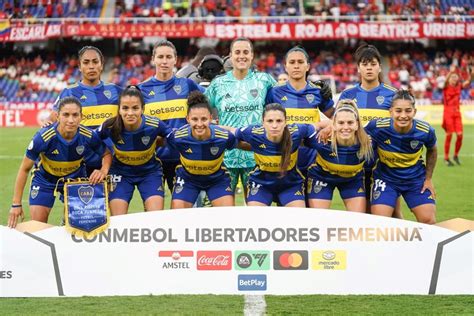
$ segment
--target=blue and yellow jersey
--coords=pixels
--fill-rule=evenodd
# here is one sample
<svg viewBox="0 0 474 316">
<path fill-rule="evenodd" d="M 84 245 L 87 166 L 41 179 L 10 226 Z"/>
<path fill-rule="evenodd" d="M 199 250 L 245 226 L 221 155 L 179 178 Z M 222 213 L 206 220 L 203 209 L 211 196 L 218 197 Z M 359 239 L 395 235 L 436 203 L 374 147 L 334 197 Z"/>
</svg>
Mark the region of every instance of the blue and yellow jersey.
<svg viewBox="0 0 474 316">
<path fill-rule="evenodd" d="M 364 126 L 371 120 L 390 117 L 389 111 L 394 94 L 397 92 L 397 89 L 389 85 L 383 83 L 371 90 L 364 90 L 359 83 L 352 87 L 347 89 L 342 92 L 339 100 L 346 99 L 350 99 L 356 102 L 362 123 Z"/>
<path fill-rule="evenodd" d="M 102 157 L 105 151 L 105 146 L 98 136 L 92 130 L 80 125 L 78 131 L 72 140 L 68 141 L 63 138 L 57 130 L 58 122 L 47 127 L 40 129 L 34 136 L 28 147 L 26 153 L 26 157 L 36 162 L 36 167 L 35 174 L 39 173 L 51 182 L 55 182 L 60 178 L 74 178 L 85 177 L 84 160 L 89 151 L 93 151 Z"/>
<path fill-rule="evenodd" d="M 318 176 L 323 177 L 329 181 L 341 182 L 348 181 L 349 178 L 362 177 L 365 159 L 359 155 L 360 146 L 359 144 L 351 146 L 337 146 L 337 154 L 332 150 L 330 142 L 324 144 L 323 142 L 319 143 L 317 141 L 313 143 L 316 145 L 317 153 L 316 161 L 310 168 L 308 172 L 308 176 Z"/>
<path fill-rule="evenodd" d="M 395 131 L 393 127 L 393 120 L 390 118 L 371 121 L 365 128 L 367 132 L 372 138 L 378 157 L 374 171 L 374 175 L 389 181 L 401 181 L 405 182 L 418 181 L 425 178 L 425 168 L 422 157 L 423 147 L 431 148 L 436 145 L 436 137 L 434 128 L 424 121 L 414 119 L 412 128 L 407 134 L 401 134 Z"/>
<path fill-rule="evenodd" d="M 141 176 L 157 170 L 161 168 L 161 164 L 156 157 L 156 140 L 158 136 L 165 137 L 171 131 L 166 124 L 156 118 L 144 115 L 142 115 L 142 122 L 139 128 L 134 131 L 128 131 L 124 129 L 119 140 L 113 140 L 111 133 L 111 128 L 105 128 L 102 126 L 98 129 L 98 133 L 101 139 L 112 139 L 114 151 L 111 172 L 130 177 L 137 176 Z"/>
<path fill-rule="evenodd" d="M 187 99 L 191 91 L 202 91 L 204 90 L 191 80 L 186 78 L 179 78 L 173 77 L 167 81 L 160 81 L 153 76 L 138 85 L 143 95 L 145 102 L 145 114 L 158 118 L 165 123 L 171 128 L 177 129 L 187 124 L 186 120 L 187 110 Z M 179 153 L 168 146 L 158 148 L 157 155 L 162 160 L 179 160 Z"/>
<path fill-rule="evenodd" d="M 246 142 L 250 144 L 255 157 L 256 165 L 253 175 L 267 179 L 280 177 L 281 152 L 279 148 L 279 144 L 270 141 L 267 137 L 263 126 L 259 125 L 250 125 L 248 127 L 237 129 L 235 135 L 238 140 Z M 301 145 L 301 141 L 305 141 L 305 145 L 312 146 L 316 131 L 313 125 L 305 124 L 289 124 L 288 128 L 290 132 L 292 140 L 292 144 L 290 162 L 287 168 L 288 174 L 297 170 L 296 166 L 298 154 L 298 150 Z"/>
<path fill-rule="evenodd" d="M 209 139 L 202 141 L 197 140 L 191 135 L 191 126 L 187 125 L 179 129 L 174 131 L 167 136 L 168 143 L 180 153 L 180 162 L 190 179 L 196 181 L 212 181 L 223 175 L 225 171 L 223 167 L 224 151 L 236 148 L 237 140 L 233 134 L 215 125 L 210 125 L 211 135 Z"/>
<path fill-rule="evenodd" d="M 298 91 L 293 88 L 289 82 L 271 88 L 267 95 L 266 103 L 279 103 L 286 109 L 287 115 L 287 124 L 313 124 L 320 121 L 320 112 L 324 113 L 329 110 L 334 106 L 334 102 L 332 100 L 325 100 L 322 98 L 320 88 L 309 82 L 304 89 Z M 301 147 L 298 156 L 298 168 L 305 171 L 310 165 L 314 163 L 316 156 L 316 150 L 305 147 Z"/>
<path fill-rule="evenodd" d="M 93 129 L 98 127 L 107 119 L 116 116 L 118 113 L 118 109 L 119 97 L 122 91 L 120 87 L 111 83 L 105 83 L 101 81 L 98 85 L 93 87 L 87 86 L 79 82 L 64 89 L 60 94 L 54 105 L 54 110 L 58 110 L 57 106 L 60 99 L 71 96 L 77 98 L 80 102 L 82 106 L 82 111 L 83 117 L 81 123 L 83 125 Z"/>
</svg>

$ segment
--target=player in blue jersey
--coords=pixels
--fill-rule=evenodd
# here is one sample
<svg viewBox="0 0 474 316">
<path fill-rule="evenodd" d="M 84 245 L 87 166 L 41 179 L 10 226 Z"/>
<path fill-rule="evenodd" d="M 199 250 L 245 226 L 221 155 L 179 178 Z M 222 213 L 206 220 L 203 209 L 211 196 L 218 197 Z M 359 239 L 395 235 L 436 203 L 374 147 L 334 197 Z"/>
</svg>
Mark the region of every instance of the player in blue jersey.
<svg viewBox="0 0 474 316">
<path fill-rule="evenodd" d="M 360 82 L 353 87 L 345 90 L 341 94 L 340 99 L 350 99 L 356 102 L 363 126 L 367 125 L 369 121 L 380 118 L 385 118 L 390 117 L 389 111 L 392 99 L 397 89 L 382 82 L 381 55 L 375 46 L 366 44 L 362 44 L 357 49 L 354 55 L 356 60 L 359 76 L 360 74 Z M 371 178 L 373 165 L 367 163 L 365 167 L 365 186 L 367 202 L 367 212 L 370 212 L 370 194 Z M 403 218 L 398 202 L 394 215 L 394 217 Z"/>
<path fill-rule="evenodd" d="M 201 190 L 206 191 L 207 195 L 213 206 L 234 206 L 234 194 L 231 188 L 231 180 L 229 174 L 223 165 L 224 154 L 225 150 L 236 148 L 237 143 L 236 139 L 232 133 L 218 126 L 211 124 L 212 119 L 210 106 L 205 96 L 199 92 L 192 92 L 188 99 L 188 111 L 186 119 L 189 124 L 167 135 L 167 143 L 180 152 L 180 160 L 181 164 L 177 167 L 172 199 L 171 208 L 191 208 Z"/>
<path fill-rule="evenodd" d="M 413 118 L 416 113 L 414 97 L 408 91 L 400 90 L 394 96 L 390 110 L 391 118 L 381 119 L 370 122 L 366 127 L 366 131 L 370 135 L 378 153 L 378 160 L 374 169 L 371 197 L 371 210 L 374 215 L 392 216 L 398 197 L 402 195 L 408 206 L 415 215 L 418 221 L 429 224 L 434 224 L 436 220 L 435 191 L 432 178 L 437 158 L 437 151 L 435 130 L 427 123 Z M 426 160 L 424 163 L 422 157 L 423 147 L 427 147 Z"/>
<path fill-rule="evenodd" d="M 28 147 L 17 175 L 14 191 L 13 200 L 9 215 L 8 226 L 15 227 L 19 218 L 23 219 L 24 215 L 22 204 L 22 198 L 29 172 L 34 167 L 30 188 L 29 201 L 31 219 L 47 223 L 50 211 L 54 204 L 56 190 L 62 193 L 64 183 L 61 179 L 81 178 L 86 176 L 84 160 L 89 151 L 93 151 L 103 157 L 102 169 L 92 171 L 89 179 L 92 184 L 102 181 L 108 173 L 111 162 L 111 156 L 99 138 L 89 129 L 81 125 L 81 103 L 73 97 L 66 97 L 58 102 L 58 122 L 41 129 L 34 136 Z"/>
<path fill-rule="evenodd" d="M 316 143 L 317 155 L 315 162 L 308 170 L 308 177 L 307 194 L 309 206 L 315 208 L 329 208 L 331 204 L 334 188 L 338 189 L 348 211 L 362 212 L 366 212 L 366 198 L 364 184 L 364 172 L 363 170 L 364 162 L 373 158 L 373 152 L 370 139 L 363 128 L 356 105 L 352 100 L 340 100 L 336 108 L 332 122 L 332 134 L 328 143 Z"/>
<path fill-rule="evenodd" d="M 267 94 L 266 103 L 280 103 L 286 110 L 288 124 L 312 124 L 320 121 L 320 112 L 324 114 L 326 117 L 331 118 L 334 112 L 334 103 L 330 97 L 328 98 L 323 97 L 320 85 L 316 85 L 308 81 L 306 76 L 310 68 L 310 63 L 308 53 L 301 47 L 297 46 L 292 48 L 286 53 L 285 60 L 285 69 L 290 79 L 286 83 L 272 87 Z M 316 150 L 305 147 L 301 147 L 298 152 L 298 169 L 302 172 L 305 177 L 309 166 L 314 163 L 316 156 Z M 330 89 L 326 85 L 325 89 Z"/>
<path fill-rule="evenodd" d="M 110 171 L 113 183 L 110 195 L 110 206 L 112 215 L 119 215 L 126 214 L 136 186 L 137 187 L 144 203 L 145 211 L 163 210 L 164 206 L 164 189 L 161 164 L 156 157 L 156 149 L 158 136 L 165 137 L 171 130 L 161 121 L 154 117 L 144 115 L 144 102 L 142 94 L 136 86 L 130 86 L 121 93 L 119 100 L 119 115 L 106 121 L 97 131 L 102 139 L 112 138 L 114 152 L 112 165 Z"/>
<path fill-rule="evenodd" d="M 118 111 L 118 98 L 122 90 L 119 86 L 111 83 L 104 83 L 101 79 L 105 61 L 102 53 L 97 47 L 91 46 L 85 46 L 78 52 L 79 62 L 79 67 L 82 77 L 80 81 L 64 89 L 60 94 L 53 108 L 55 110 L 51 114 L 51 120 L 55 122 L 57 115 L 57 102 L 63 98 L 70 96 L 74 97 L 81 102 L 83 114 L 81 124 L 89 128 L 94 129 L 98 127 L 107 119 L 116 116 Z M 101 157 L 92 153 L 91 156 L 86 157 L 86 165 L 88 174 L 101 166 Z M 106 144 L 111 147 L 110 143 Z"/>
<path fill-rule="evenodd" d="M 254 153 L 256 164 L 255 169 L 250 173 L 247 188 L 247 205 L 254 206 L 260 206 L 269 205 L 273 202 L 278 202 L 281 206 L 294 207 L 305 207 L 305 199 L 304 178 L 296 166 L 297 162 L 298 150 L 302 141 L 307 145 L 311 147 L 315 146 L 316 140 L 316 129 L 320 127 L 319 123 L 313 124 L 286 124 L 286 110 L 277 102 L 266 105 L 263 115 L 263 125 L 253 125 L 235 130 L 235 135 L 238 140 L 248 143 Z"/>
<path fill-rule="evenodd" d="M 203 91 L 204 89 L 188 78 L 177 78 L 173 73 L 177 60 L 177 52 L 175 46 L 166 39 L 155 44 L 153 51 L 152 62 L 155 66 L 156 70 L 155 76 L 148 79 L 138 85 L 139 88 L 142 92 L 145 102 L 145 114 L 156 117 L 167 124 L 171 128 L 176 129 L 186 125 L 187 104 L 186 103 L 190 92 L 195 91 Z M 167 146 L 157 148 L 157 154 L 162 163 L 164 176 L 170 190 L 172 190 L 176 167 L 179 163 L 179 155 L 178 151 Z"/>
</svg>

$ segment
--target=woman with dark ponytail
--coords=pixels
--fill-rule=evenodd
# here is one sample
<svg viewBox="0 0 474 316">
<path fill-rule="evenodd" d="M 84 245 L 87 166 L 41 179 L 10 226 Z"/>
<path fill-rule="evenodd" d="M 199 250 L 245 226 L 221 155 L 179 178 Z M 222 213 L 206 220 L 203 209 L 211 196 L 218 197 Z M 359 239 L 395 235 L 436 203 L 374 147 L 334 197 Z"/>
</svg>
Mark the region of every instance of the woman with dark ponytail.
<svg viewBox="0 0 474 316">
<path fill-rule="evenodd" d="M 157 118 L 144 115 L 144 102 L 142 94 L 136 86 L 129 86 L 119 96 L 119 111 L 118 115 L 105 121 L 98 131 L 101 139 L 112 139 L 114 152 L 112 165 L 110 172 L 112 179 L 112 191 L 110 195 L 110 206 L 112 215 L 119 215 L 126 214 L 136 186 L 143 200 L 146 211 L 162 210 L 164 206 L 163 176 L 161 162 L 155 157 L 158 136 L 165 137 L 171 131 L 166 124 Z"/>
<path fill-rule="evenodd" d="M 167 137 L 167 144 L 179 152 L 180 163 L 177 167 L 173 187 L 171 208 L 191 208 L 201 190 L 206 192 L 213 206 L 234 206 L 234 194 L 231 188 L 231 181 L 229 173 L 223 165 L 224 151 L 236 148 L 237 142 L 234 135 L 221 127 L 211 124 L 212 118 L 210 106 L 206 97 L 198 91 L 190 92 L 187 102 L 187 112 L 186 119 L 188 124 L 170 133 Z"/>
<path fill-rule="evenodd" d="M 279 202 L 282 206 L 291 207 L 305 207 L 305 201 L 304 178 L 296 166 L 299 146 L 303 140 L 306 147 L 315 148 L 317 141 L 315 137 L 317 130 L 324 126 L 328 123 L 304 124 L 286 124 L 286 110 L 277 102 L 266 105 L 263 114 L 263 125 L 253 125 L 235 130 L 236 139 L 250 144 L 255 157 L 256 166 L 249 176 L 247 199 L 247 206 L 262 206 L 269 205 L 273 202 Z"/>
</svg>

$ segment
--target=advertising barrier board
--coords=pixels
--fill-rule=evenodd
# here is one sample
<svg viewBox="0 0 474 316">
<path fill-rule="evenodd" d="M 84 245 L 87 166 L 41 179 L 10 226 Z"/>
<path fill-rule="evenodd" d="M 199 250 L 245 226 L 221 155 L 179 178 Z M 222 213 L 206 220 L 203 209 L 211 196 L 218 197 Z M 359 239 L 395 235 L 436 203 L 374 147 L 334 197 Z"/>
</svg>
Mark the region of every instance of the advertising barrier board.
<svg viewBox="0 0 474 316">
<path fill-rule="evenodd" d="M 29 234 L 0 226 L 2 245 L 2 273 L 0 295 L 5 297 L 20 296 L 83 296 L 171 294 L 261 294 L 285 295 L 306 294 L 473 294 L 473 234 L 469 231 L 459 233 L 443 228 L 402 220 L 343 211 L 268 207 L 235 207 L 191 209 L 132 214 L 113 217 L 107 231 L 88 240 L 72 236 L 62 227 L 55 227 Z"/>
</svg>

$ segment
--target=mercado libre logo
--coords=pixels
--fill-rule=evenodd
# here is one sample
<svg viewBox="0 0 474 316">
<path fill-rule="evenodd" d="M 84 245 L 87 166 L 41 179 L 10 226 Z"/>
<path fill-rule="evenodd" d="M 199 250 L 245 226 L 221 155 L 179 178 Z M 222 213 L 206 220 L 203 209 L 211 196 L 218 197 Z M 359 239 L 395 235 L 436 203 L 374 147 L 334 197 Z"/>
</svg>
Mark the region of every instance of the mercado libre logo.
<svg viewBox="0 0 474 316">
<path fill-rule="evenodd" d="M 236 270 L 270 270 L 270 251 L 235 251 L 234 256 L 235 264 L 234 266 Z"/>
<path fill-rule="evenodd" d="M 232 270 L 232 251 L 197 251 L 197 270 Z"/>
<path fill-rule="evenodd" d="M 317 250 L 312 252 L 311 268 L 314 270 L 346 270 L 347 254 L 345 250 Z"/>
<path fill-rule="evenodd" d="M 273 251 L 273 266 L 274 270 L 308 270 L 308 252 L 299 250 L 287 250 L 283 251 Z"/>
<path fill-rule="evenodd" d="M 158 255 L 161 260 L 162 258 L 162 269 L 190 269 L 190 262 L 194 255 L 194 251 L 173 250 L 171 251 L 159 251 Z"/>
</svg>

